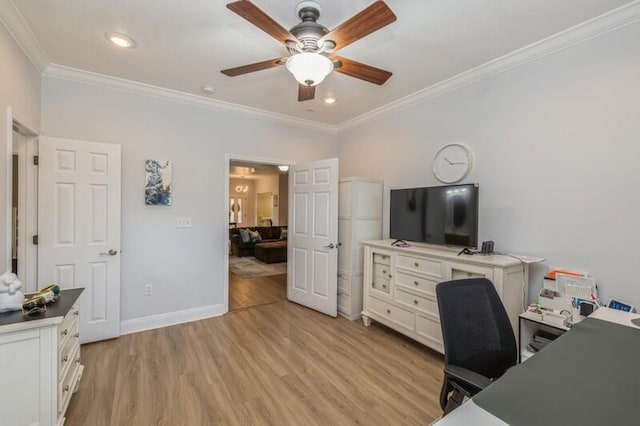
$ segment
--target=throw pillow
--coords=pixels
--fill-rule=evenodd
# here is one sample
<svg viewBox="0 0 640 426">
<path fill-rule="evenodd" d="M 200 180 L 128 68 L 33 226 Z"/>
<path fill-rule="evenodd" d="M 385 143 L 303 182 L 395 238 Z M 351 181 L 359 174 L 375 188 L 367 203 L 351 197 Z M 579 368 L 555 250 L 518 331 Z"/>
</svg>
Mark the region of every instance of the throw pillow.
<svg viewBox="0 0 640 426">
<path fill-rule="evenodd" d="M 249 231 L 245 229 L 239 229 L 240 236 L 243 243 L 246 243 L 250 241 L 250 238 Z"/>
<path fill-rule="evenodd" d="M 286 229 L 281 229 L 280 239 L 283 240 L 287 239 L 288 234 L 288 230 Z"/>
<path fill-rule="evenodd" d="M 251 242 L 257 242 L 262 240 L 262 239 L 259 232 L 258 231 L 254 231 L 250 230 L 248 231 Z"/>
</svg>

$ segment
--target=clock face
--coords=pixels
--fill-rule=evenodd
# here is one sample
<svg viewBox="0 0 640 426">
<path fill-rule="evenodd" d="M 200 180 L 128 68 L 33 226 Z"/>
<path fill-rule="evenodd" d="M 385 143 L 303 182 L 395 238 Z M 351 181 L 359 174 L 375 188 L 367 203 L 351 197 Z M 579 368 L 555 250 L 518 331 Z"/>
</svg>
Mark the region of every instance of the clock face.
<svg viewBox="0 0 640 426">
<path fill-rule="evenodd" d="M 433 165 L 433 171 L 438 180 L 445 183 L 454 183 L 459 181 L 466 177 L 472 167 L 472 158 L 471 151 L 463 145 L 459 144 L 450 144 L 445 146 L 436 154 Z"/>
</svg>

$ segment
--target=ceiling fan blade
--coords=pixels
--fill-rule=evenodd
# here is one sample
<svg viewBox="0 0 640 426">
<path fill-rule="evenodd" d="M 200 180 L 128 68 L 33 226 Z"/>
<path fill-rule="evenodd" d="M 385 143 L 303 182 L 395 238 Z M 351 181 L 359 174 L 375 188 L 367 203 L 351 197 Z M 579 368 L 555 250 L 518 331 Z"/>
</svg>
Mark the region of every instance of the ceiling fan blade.
<svg viewBox="0 0 640 426">
<path fill-rule="evenodd" d="M 298 97 L 298 101 L 305 101 L 314 99 L 315 95 L 315 86 L 308 86 L 301 84 L 299 84 Z"/>
<path fill-rule="evenodd" d="M 335 56 L 330 58 L 332 62 L 341 64 L 334 67 L 334 71 L 379 85 L 383 85 L 392 75 L 392 73 L 375 67 L 352 60 L 337 56 Z"/>
<path fill-rule="evenodd" d="M 241 0 L 227 4 L 226 7 L 267 33 L 282 43 L 286 43 L 287 40 L 298 41 L 292 34 L 248 0 Z"/>
<path fill-rule="evenodd" d="M 352 43 L 374 32 L 395 21 L 397 17 L 384 1 L 377 1 L 370 6 L 343 23 L 324 36 L 319 43 L 320 46 L 323 40 L 333 40 L 336 44 L 336 50 L 343 48 Z"/>
<path fill-rule="evenodd" d="M 228 69 L 223 70 L 220 72 L 230 77 L 232 77 L 249 73 L 263 70 L 276 67 L 285 64 L 288 58 L 286 57 L 283 57 L 246 65 Z"/>
</svg>

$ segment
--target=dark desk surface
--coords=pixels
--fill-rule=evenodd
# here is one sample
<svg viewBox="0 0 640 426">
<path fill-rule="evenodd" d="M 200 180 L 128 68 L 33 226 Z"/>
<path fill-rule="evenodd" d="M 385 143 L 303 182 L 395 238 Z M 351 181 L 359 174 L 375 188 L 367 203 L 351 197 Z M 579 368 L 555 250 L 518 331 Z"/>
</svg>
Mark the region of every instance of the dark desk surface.
<svg viewBox="0 0 640 426">
<path fill-rule="evenodd" d="M 501 378 L 473 398 L 478 406 L 509 424 L 522 426 L 557 425 L 624 425 L 639 424 L 640 406 L 638 399 L 640 392 L 640 373 L 638 369 L 640 357 L 640 329 L 621 325 L 593 318 L 587 318 L 557 339 L 547 347 L 523 363 L 511 369 Z"/>
<path fill-rule="evenodd" d="M 35 313 L 29 316 L 24 316 L 21 310 L 3 313 L 0 313 L 0 326 L 10 325 L 18 323 L 61 317 L 65 316 L 78 299 L 85 288 L 75 288 L 73 289 L 61 290 L 59 299 L 54 303 L 47 305 L 47 310 L 40 313 Z"/>
</svg>

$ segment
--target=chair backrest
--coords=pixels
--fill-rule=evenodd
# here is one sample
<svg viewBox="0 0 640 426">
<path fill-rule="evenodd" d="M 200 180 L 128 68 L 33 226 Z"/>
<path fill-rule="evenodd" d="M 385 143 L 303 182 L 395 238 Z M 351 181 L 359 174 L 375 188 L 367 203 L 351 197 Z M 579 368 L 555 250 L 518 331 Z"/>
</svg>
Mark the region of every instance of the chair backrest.
<svg viewBox="0 0 640 426">
<path fill-rule="evenodd" d="M 491 281 L 485 278 L 471 278 L 438 283 L 436 289 L 445 353 L 445 364 L 451 364 L 466 368 L 490 378 L 498 378 L 510 367 L 517 363 L 517 351 L 515 337 L 506 311 Z"/>
</svg>

